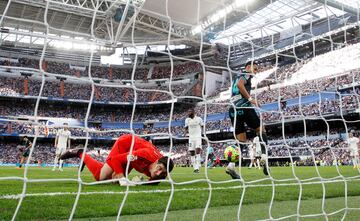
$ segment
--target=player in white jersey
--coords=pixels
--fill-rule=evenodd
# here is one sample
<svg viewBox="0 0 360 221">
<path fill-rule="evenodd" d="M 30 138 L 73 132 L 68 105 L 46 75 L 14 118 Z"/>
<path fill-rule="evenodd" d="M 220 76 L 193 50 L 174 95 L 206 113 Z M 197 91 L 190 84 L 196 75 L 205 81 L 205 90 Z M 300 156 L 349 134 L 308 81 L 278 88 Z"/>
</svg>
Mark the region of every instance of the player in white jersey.
<svg viewBox="0 0 360 221">
<path fill-rule="evenodd" d="M 185 126 L 188 130 L 189 138 L 189 150 L 191 157 L 191 162 L 193 166 L 194 170 L 194 173 L 199 173 L 199 170 L 201 166 L 201 157 L 200 155 L 202 147 L 202 138 L 201 138 L 203 122 L 201 118 L 196 116 L 195 117 L 195 113 L 194 109 L 189 111 L 189 116 L 185 121 Z"/>
<path fill-rule="evenodd" d="M 254 137 L 253 141 L 255 152 L 255 159 L 257 163 L 258 167 L 258 169 L 261 169 L 260 160 L 262 156 L 262 152 L 261 147 L 262 149 L 259 136 L 255 136 L 257 137 Z"/>
<path fill-rule="evenodd" d="M 56 167 L 56 166 L 59 162 L 58 170 L 63 171 L 62 167 L 63 161 L 64 160 L 59 160 L 59 157 L 63 154 L 65 153 L 67 148 L 70 148 L 70 139 L 71 133 L 68 127 L 68 124 L 64 122 L 63 127 L 64 125 L 63 129 L 58 130 L 55 140 L 55 146 L 56 150 L 54 162 L 54 166 L 52 170 L 53 171 L 55 171 Z"/>
<path fill-rule="evenodd" d="M 249 169 L 251 169 L 253 165 L 256 168 L 261 166 L 258 164 L 258 160 L 260 159 L 256 159 L 256 148 L 254 144 L 252 142 L 249 146 L 248 150 L 249 152 L 250 162 Z"/>
<path fill-rule="evenodd" d="M 259 152 L 257 150 L 257 144 L 259 144 L 259 140 L 258 137 L 257 137 L 255 137 L 253 142 L 248 146 L 249 155 L 250 159 L 251 163 L 250 161 L 249 169 L 253 168 L 251 167 L 253 166 L 260 169 L 260 165 L 259 158 L 261 155 L 261 151 L 259 155 Z M 256 142 L 256 138 L 257 138 L 257 140 Z"/>
<path fill-rule="evenodd" d="M 347 140 L 348 146 L 349 144 L 350 156 L 352 157 L 353 167 L 356 168 L 359 166 L 359 152 L 360 142 L 359 138 L 355 137 L 354 136 L 354 131 L 351 131 Z"/>
<path fill-rule="evenodd" d="M 248 152 L 250 160 L 250 164 L 248 168 L 251 169 L 253 165 L 256 167 L 257 167 L 256 163 L 255 162 L 255 156 L 256 150 L 253 143 L 250 143 L 248 146 Z"/>
</svg>

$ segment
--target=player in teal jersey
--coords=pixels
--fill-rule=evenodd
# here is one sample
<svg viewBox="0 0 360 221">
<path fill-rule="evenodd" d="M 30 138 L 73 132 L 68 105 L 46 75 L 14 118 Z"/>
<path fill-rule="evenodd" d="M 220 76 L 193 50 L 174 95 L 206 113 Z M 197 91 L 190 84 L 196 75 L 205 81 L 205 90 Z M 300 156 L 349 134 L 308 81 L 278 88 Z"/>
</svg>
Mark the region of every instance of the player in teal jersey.
<svg viewBox="0 0 360 221">
<path fill-rule="evenodd" d="M 32 145 L 32 143 L 27 136 L 24 136 L 21 141 L 22 143 L 23 148 L 21 148 L 21 156 L 20 163 L 19 163 L 17 168 L 20 169 L 29 155 L 30 153 L 30 149 Z"/>
<path fill-rule="evenodd" d="M 215 166 L 215 162 L 216 158 L 215 156 L 213 147 L 209 146 L 208 149 L 207 153 L 208 163 L 208 168 L 211 168 Z"/>
<path fill-rule="evenodd" d="M 268 169 L 266 166 L 266 151 L 265 146 L 268 142 L 266 133 L 265 128 L 261 126 L 259 117 L 254 108 L 258 107 L 257 101 L 251 95 L 251 90 L 252 86 L 251 81 L 253 76 L 257 73 L 258 69 L 258 65 L 252 61 L 248 61 L 245 66 L 245 71 L 236 75 L 233 80 L 232 84 L 231 93 L 231 97 L 230 101 L 232 105 L 229 110 L 229 115 L 232 123 L 235 129 L 236 139 L 241 142 L 240 147 L 242 151 L 247 146 L 243 143 L 247 143 L 245 123 L 249 127 L 255 130 L 260 139 L 262 156 L 261 162 L 260 162 L 263 167 L 263 171 L 265 175 L 268 175 Z M 226 170 L 226 171 L 232 178 L 236 179 L 240 178 L 234 169 L 236 164 L 230 162 Z"/>
</svg>

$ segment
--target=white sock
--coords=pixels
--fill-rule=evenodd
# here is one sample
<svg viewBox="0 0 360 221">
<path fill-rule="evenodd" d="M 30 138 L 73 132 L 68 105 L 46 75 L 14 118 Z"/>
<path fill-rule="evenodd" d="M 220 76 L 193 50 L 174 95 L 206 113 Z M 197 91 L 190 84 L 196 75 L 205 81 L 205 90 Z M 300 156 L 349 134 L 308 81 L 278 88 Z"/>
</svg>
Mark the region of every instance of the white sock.
<svg viewBox="0 0 360 221">
<path fill-rule="evenodd" d="M 197 164 L 196 163 L 195 156 L 191 156 L 191 163 L 195 171 L 197 168 Z"/>
<path fill-rule="evenodd" d="M 252 168 L 253 164 L 253 162 L 252 160 L 249 166 L 249 168 Z M 256 165 L 255 166 L 256 168 Z"/>
<path fill-rule="evenodd" d="M 59 169 L 61 169 L 62 168 L 63 160 L 59 160 Z"/>
<path fill-rule="evenodd" d="M 231 162 L 230 162 L 227 167 L 228 169 L 235 170 L 235 163 Z"/>
<path fill-rule="evenodd" d="M 52 168 L 56 168 L 58 161 L 58 156 L 55 156 L 54 163 L 54 167 Z"/>
<path fill-rule="evenodd" d="M 201 165 L 201 158 L 200 154 L 196 154 L 195 158 L 195 162 L 197 165 L 197 169 L 200 169 Z"/>
<path fill-rule="evenodd" d="M 260 164 L 259 159 L 256 160 L 257 166 L 259 168 L 260 168 Z M 255 165 L 255 167 L 256 167 L 256 166 Z"/>
</svg>

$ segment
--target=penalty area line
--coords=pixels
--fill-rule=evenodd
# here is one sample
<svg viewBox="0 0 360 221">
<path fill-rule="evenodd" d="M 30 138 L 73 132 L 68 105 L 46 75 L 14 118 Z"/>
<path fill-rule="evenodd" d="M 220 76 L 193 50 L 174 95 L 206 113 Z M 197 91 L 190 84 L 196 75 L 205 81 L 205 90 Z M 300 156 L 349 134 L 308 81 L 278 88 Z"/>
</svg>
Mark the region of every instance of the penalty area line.
<svg viewBox="0 0 360 221">
<path fill-rule="evenodd" d="M 47 193 L 32 193 L 24 194 L 25 197 L 34 197 L 49 196 L 70 195 L 76 195 L 79 193 L 75 192 L 51 192 Z M 80 195 L 94 195 L 98 194 L 111 195 L 115 194 L 121 195 L 126 194 L 126 191 L 95 191 L 93 192 L 81 192 Z M 129 194 L 154 193 L 164 193 L 171 192 L 171 189 L 164 189 L 162 190 L 145 190 L 131 191 L 127 191 Z M 174 192 L 193 191 L 208 191 L 211 189 L 209 188 L 182 188 L 180 189 L 174 189 Z M 22 197 L 24 195 L 20 194 L 14 194 L 10 195 L 4 195 L 0 196 L 0 199 L 18 199 Z M 237 189 L 239 189 L 243 187 L 241 186 L 231 186 L 229 187 L 218 187 L 210 188 L 213 190 Z"/>
</svg>

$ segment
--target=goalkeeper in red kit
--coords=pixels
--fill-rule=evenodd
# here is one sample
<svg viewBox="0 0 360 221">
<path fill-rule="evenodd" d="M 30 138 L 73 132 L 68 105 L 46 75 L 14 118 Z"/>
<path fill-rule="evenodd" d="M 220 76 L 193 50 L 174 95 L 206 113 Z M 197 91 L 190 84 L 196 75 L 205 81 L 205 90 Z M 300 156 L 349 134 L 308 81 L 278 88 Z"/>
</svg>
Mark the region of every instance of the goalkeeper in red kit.
<svg viewBox="0 0 360 221">
<path fill-rule="evenodd" d="M 87 154 L 83 153 L 83 149 L 73 149 L 68 151 L 59 157 L 63 160 L 77 157 L 81 159 L 84 154 L 84 164 L 86 165 L 97 181 L 124 178 L 128 162 L 130 161 L 128 172 L 129 174 L 132 169 L 144 174 L 150 178 L 149 180 L 154 180 L 165 179 L 170 171 L 171 172 L 174 166 L 172 159 L 162 155 L 156 147 L 151 143 L 137 136 L 128 134 L 119 137 L 113 146 L 111 151 L 104 164 L 94 159 Z M 133 141 L 133 148 L 131 154 L 130 151 L 132 143 Z"/>
</svg>

